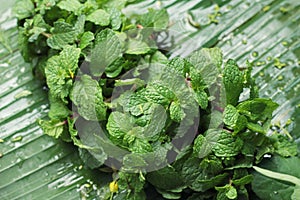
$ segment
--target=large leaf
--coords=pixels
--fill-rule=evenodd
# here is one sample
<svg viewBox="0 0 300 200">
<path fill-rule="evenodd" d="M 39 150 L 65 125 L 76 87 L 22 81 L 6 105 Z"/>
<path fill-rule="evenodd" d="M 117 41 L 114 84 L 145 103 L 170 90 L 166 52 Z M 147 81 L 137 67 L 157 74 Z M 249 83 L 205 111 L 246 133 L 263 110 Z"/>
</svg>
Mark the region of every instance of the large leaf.
<svg viewBox="0 0 300 200">
<path fill-rule="evenodd" d="M 295 138 L 300 138 L 300 109 L 297 105 L 300 99 L 299 91 L 300 87 L 300 69 L 299 65 L 300 55 L 300 31 L 299 27 L 300 5 L 299 0 L 266 0 L 254 1 L 232 0 L 201 1 L 195 0 L 190 1 L 168 0 L 161 1 L 161 6 L 167 8 L 172 20 L 178 22 L 172 25 L 175 42 L 180 45 L 173 51 L 172 55 L 181 54 L 187 56 L 193 51 L 202 47 L 220 46 L 223 51 L 225 59 L 237 59 L 239 64 L 243 64 L 247 58 L 256 64 L 253 73 L 257 78 L 262 96 L 271 98 L 280 104 L 273 121 L 285 124 L 292 116 L 295 122 L 287 127 Z M 1 0 L 0 19 L 1 34 L 10 39 L 5 39 L 5 45 L 0 44 L 0 138 L 4 139 L 4 143 L 0 143 L 0 152 L 3 156 L 0 160 L 0 199 L 80 199 L 80 193 L 76 190 L 92 177 L 92 172 L 88 170 L 76 170 L 81 163 L 75 149 L 69 145 L 52 139 L 42 133 L 35 123 L 36 119 L 45 116 L 48 108 L 45 94 L 41 89 L 41 85 L 33 79 L 29 65 L 24 63 L 17 50 L 15 20 L 7 20 L 7 16 L 11 16 L 11 7 L 14 2 Z M 138 4 L 132 5 L 126 9 L 126 13 L 139 12 L 144 13 L 149 7 L 153 7 L 159 5 L 153 0 L 146 0 Z M 214 3 L 218 3 L 221 15 L 209 19 L 208 15 L 215 12 Z M 14 96 L 25 90 L 29 90 L 32 94 L 20 99 L 15 99 Z M 107 177 L 98 172 L 93 175 L 102 184 Z M 21 141 L 11 142 L 11 139 L 19 136 L 23 137 Z M 11 54 L 7 44 L 9 44 L 14 53 Z M 283 63 L 287 63 L 285 67 L 279 70 Z"/>
</svg>

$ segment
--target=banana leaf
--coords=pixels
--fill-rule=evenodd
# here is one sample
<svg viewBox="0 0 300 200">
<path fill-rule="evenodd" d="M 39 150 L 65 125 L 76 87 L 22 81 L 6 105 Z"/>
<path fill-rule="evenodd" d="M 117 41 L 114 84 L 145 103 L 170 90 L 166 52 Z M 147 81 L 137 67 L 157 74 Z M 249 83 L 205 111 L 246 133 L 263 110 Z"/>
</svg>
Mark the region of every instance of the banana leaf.
<svg viewBox="0 0 300 200">
<path fill-rule="evenodd" d="M 271 98 L 281 105 L 276 111 L 273 123 L 289 131 L 299 145 L 300 138 L 300 81 L 299 77 L 300 73 L 300 0 L 260 0 L 256 1 L 234 0 L 194 0 L 190 1 L 170 0 L 161 1 L 147 0 L 129 6 L 123 11 L 128 15 L 138 12 L 143 12 L 152 7 L 166 7 L 171 17 L 171 29 L 175 31 L 174 40 L 178 47 L 171 54 L 176 55 L 187 55 L 198 48 L 218 46 L 223 50 L 225 59 L 234 58 L 243 66 L 247 59 L 255 65 L 253 73 L 257 80 L 260 90 L 261 96 Z M 48 107 L 47 96 L 41 83 L 34 78 L 30 64 L 24 62 L 18 50 L 16 20 L 12 11 L 13 1 L 7 1 L 1 0 L 0 17 L 0 154 L 0 199 L 6 200 L 23 199 L 101 199 L 103 186 L 107 186 L 112 177 L 99 171 L 91 170 L 84 166 L 79 157 L 77 149 L 72 145 L 51 138 L 43 134 L 35 121 L 47 115 Z"/>
</svg>

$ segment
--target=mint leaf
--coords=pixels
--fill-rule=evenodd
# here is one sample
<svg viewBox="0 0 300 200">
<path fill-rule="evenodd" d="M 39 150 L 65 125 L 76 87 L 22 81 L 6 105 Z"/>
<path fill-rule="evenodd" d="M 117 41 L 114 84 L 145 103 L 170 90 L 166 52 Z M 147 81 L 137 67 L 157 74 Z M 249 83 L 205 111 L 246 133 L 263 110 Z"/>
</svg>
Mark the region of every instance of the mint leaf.
<svg viewBox="0 0 300 200">
<path fill-rule="evenodd" d="M 174 70 L 175 72 L 184 77 L 186 77 L 186 75 L 189 71 L 190 66 L 187 60 L 183 58 L 177 57 L 174 58 L 168 62 L 167 67 L 168 67 Z"/>
<path fill-rule="evenodd" d="M 180 105 L 178 102 L 172 102 L 170 105 L 170 115 L 171 119 L 175 121 L 175 122 L 179 122 L 182 121 L 185 116 L 185 114 Z"/>
<path fill-rule="evenodd" d="M 275 144 L 274 142 L 275 152 L 284 157 L 296 156 L 298 153 L 297 146 L 296 142 L 293 141 L 293 142 L 289 140 L 289 138 L 279 134 L 274 134 L 271 138 L 276 140 Z"/>
<path fill-rule="evenodd" d="M 139 19 L 139 23 L 144 27 L 153 27 L 155 31 L 156 30 L 159 31 L 167 28 L 169 21 L 169 17 L 167 11 L 163 9 L 161 10 L 159 10 L 149 9 L 148 13 L 145 14 L 140 16 Z"/>
<path fill-rule="evenodd" d="M 51 93 L 49 93 L 49 95 L 50 109 L 48 114 L 49 118 L 53 120 L 56 119 L 64 119 L 68 117 L 71 113 L 72 112 L 68 109 L 66 104 L 60 99 L 51 95 Z"/>
<path fill-rule="evenodd" d="M 97 25 L 104 26 L 108 26 L 110 23 L 110 16 L 105 10 L 101 9 L 97 9 L 87 16 L 86 20 L 91 22 Z"/>
<path fill-rule="evenodd" d="M 134 120 L 130 115 L 119 112 L 112 112 L 109 117 L 108 120 L 107 127 L 108 133 L 109 131 L 110 138 L 115 144 L 122 145 L 122 144 L 127 145 L 126 142 L 133 142 L 136 136 L 140 134 L 143 130 L 143 128 L 141 127 L 136 127 L 134 130 Z M 126 134 L 129 134 L 130 137 L 126 138 L 128 140 L 123 142 L 123 139 Z"/>
<path fill-rule="evenodd" d="M 92 32 L 88 31 L 89 32 L 84 32 L 80 38 L 79 47 L 81 50 L 86 48 L 87 47 L 92 44 L 92 42 L 95 38 L 94 39 L 94 34 Z"/>
<path fill-rule="evenodd" d="M 213 146 L 216 145 L 220 135 L 220 131 L 216 129 L 209 129 L 203 134 L 206 136 L 200 135 L 195 139 L 193 149 L 194 154 L 199 158 L 203 158 L 212 152 Z"/>
<path fill-rule="evenodd" d="M 272 99 L 268 99 L 256 98 L 257 99 L 248 100 L 240 103 L 237 107 L 237 108 L 239 112 L 240 113 L 246 116 L 251 120 L 253 121 L 257 121 L 259 120 L 264 121 L 267 119 L 268 119 L 272 118 L 272 114 L 273 112 L 279 105 L 271 100 Z"/>
<path fill-rule="evenodd" d="M 63 134 L 64 130 L 64 126 L 66 123 L 64 121 L 54 120 L 47 121 L 39 119 L 38 122 L 39 125 L 42 129 L 44 133 L 48 135 L 57 139 L 58 138 Z"/>
<path fill-rule="evenodd" d="M 46 32 L 50 29 L 50 26 L 47 24 L 46 23 L 43 18 L 42 15 L 39 14 L 35 15 L 32 21 L 28 21 L 24 23 L 28 23 L 27 25 L 28 27 L 32 27 L 32 29 L 28 30 L 27 29 L 29 37 L 30 36 L 28 40 L 29 42 L 33 42 L 37 40 L 40 35 Z"/>
<path fill-rule="evenodd" d="M 72 86 L 72 78 L 73 78 L 77 68 L 78 68 L 78 62 L 80 54 L 80 49 L 70 46 L 65 46 L 65 48 L 61 51 L 59 55 L 51 56 L 53 57 L 49 58 L 46 64 L 45 70 L 45 74 L 47 79 L 47 84 L 50 89 L 53 96 L 56 97 L 61 98 L 65 103 L 65 99 L 69 94 L 69 92 Z"/>
<path fill-rule="evenodd" d="M 60 9 L 75 13 L 77 15 L 79 15 L 83 6 L 78 0 L 63 0 L 61 1 L 56 5 L 60 8 Z"/>
<path fill-rule="evenodd" d="M 111 25 L 113 30 L 117 30 L 121 28 L 122 23 L 121 12 L 117 9 L 113 7 L 114 8 L 109 9 L 109 12 L 111 21 Z"/>
<path fill-rule="evenodd" d="M 170 167 L 166 167 L 159 170 L 148 173 L 146 177 L 149 182 L 156 187 L 160 189 L 169 190 L 170 190 L 183 187 L 184 186 L 184 182 L 182 181 L 182 177 L 176 171 L 173 167 L 169 166 Z"/>
<path fill-rule="evenodd" d="M 106 107 L 103 101 L 102 90 L 97 81 L 92 79 L 90 76 L 86 75 L 81 75 L 80 80 L 75 82 L 73 87 L 71 91 L 70 97 L 73 103 L 77 106 L 78 112 L 79 114 L 87 120 L 97 121 L 104 120 L 106 117 Z"/>
<path fill-rule="evenodd" d="M 243 90 L 243 75 L 235 61 L 231 60 L 228 60 L 226 64 L 223 72 L 223 83 L 225 87 L 227 104 L 231 104 L 234 106 L 238 103 L 240 94 Z"/>
<path fill-rule="evenodd" d="M 108 29 L 106 29 L 99 32 L 96 36 L 95 43 L 95 47 L 93 51 L 92 52 L 91 59 L 91 63 L 90 67 L 92 74 L 96 76 L 100 76 L 105 70 L 105 69 L 119 58 L 121 57 L 121 45 L 119 39 L 112 30 Z"/>
<path fill-rule="evenodd" d="M 192 53 L 188 58 L 188 60 L 192 65 L 190 68 L 190 75 L 192 87 L 194 89 L 197 91 L 198 89 L 202 89 L 215 83 L 216 83 L 218 75 L 219 75 L 222 63 L 222 53 L 220 49 L 218 48 L 212 48 L 210 49 L 204 48 L 200 50 Z"/>
<path fill-rule="evenodd" d="M 70 24 L 63 21 L 56 21 L 55 23 L 54 21 L 54 26 L 51 30 L 51 35 L 47 40 L 47 42 L 48 46 L 54 49 L 59 50 L 63 48 L 68 44 L 70 44 L 74 42 L 77 37 L 77 31 L 74 26 Z"/>
<path fill-rule="evenodd" d="M 148 53 L 151 49 L 148 45 L 148 44 L 140 40 L 129 38 L 127 42 L 125 43 L 126 45 L 126 49 L 125 53 L 127 54 L 131 54 L 136 55 L 144 54 Z"/>
<path fill-rule="evenodd" d="M 218 139 L 216 144 L 212 147 L 214 148 L 212 149 L 216 156 L 221 157 L 230 157 L 238 155 L 243 145 L 243 141 L 240 138 L 232 136 L 232 134 L 226 131 L 221 131 L 221 132 Z"/>
<path fill-rule="evenodd" d="M 19 20 L 21 20 L 32 16 L 33 14 L 34 16 L 34 5 L 32 1 L 30 0 L 17 0 L 16 2 L 13 10 Z"/>
</svg>

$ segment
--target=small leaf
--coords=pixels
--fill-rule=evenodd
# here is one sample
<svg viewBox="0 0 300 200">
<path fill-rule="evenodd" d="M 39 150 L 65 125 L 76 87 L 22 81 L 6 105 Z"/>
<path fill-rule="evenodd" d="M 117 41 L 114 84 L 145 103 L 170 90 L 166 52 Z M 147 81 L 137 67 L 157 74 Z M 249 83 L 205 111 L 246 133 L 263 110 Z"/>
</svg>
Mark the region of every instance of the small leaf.
<svg viewBox="0 0 300 200">
<path fill-rule="evenodd" d="M 30 0 L 17 0 L 14 7 L 14 12 L 15 12 L 18 19 L 20 20 L 30 17 L 34 14 L 34 5 L 32 1 Z"/>
<path fill-rule="evenodd" d="M 106 11 L 102 9 L 97 9 L 99 10 L 96 10 L 87 16 L 86 20 L 92 22 L 97 25 L 104 26 L 108 26 L 110 23 L 110 16 Z"/>
<path fill-rule="evenodd" d="M 61 49 L 68 44 L 73 43 L 77 37 L 77 31 L 73 25 L 72 27 L 72 25 L 62 21 L 58 21 L 54 22 L 54 27 L 51 31 L 51 35 L 52 34 L 47 40 L 47 42 L 48 46 L 54 49 L 60 50 Z"/>
<path fill-rule="evenodd" d="M 78 15 L 83 7 L 83 5 L 77 0 L 64 0 L 60 1 L 57 5 L 60 9 L 68 11 L 74 13 Z"/>
<path fill-rule="evenodd" d="M 42 120 L 38 120 L 38 123 L 39 125 L 42 129 L 44 133 L 55 138 L 58 138 L 63 134 L 65 122 L 64 121 L 52 120 L 48 121 Z"/>
<path fill-rule="evenodd" d="M 103 101 L 102 90 L 97 81 L 92 79 L 91 77 L 87 75 L 82 75 L 84 76 L 81 76 L 80 80 L 75 82 L 71 92 L 70 97 L 73 103 L 77 106 L 79 114 L 87 120 L 97 121 L 104 120 L 106 117 L 106 107 Z"/>
</svg>

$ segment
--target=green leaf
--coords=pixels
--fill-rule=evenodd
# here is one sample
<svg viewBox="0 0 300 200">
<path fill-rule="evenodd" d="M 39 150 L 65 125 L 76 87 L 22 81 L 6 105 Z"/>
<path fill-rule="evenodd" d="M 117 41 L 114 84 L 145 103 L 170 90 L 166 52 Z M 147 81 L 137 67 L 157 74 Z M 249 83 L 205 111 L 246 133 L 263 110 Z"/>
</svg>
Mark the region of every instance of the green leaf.
<svg viewBox="0 0 300 200">
<path fill-rule="evenodd" d="M 271 100 L 272 99 L 268 99 L 256 98 L 257 99 L 249 100 L 245 101 L 240 103 L 237 107 L 237 108 L 239 112 L 240 113 L 246 116 L 251 120 L 255 121 L 259 120 L 264 121 L 264 120 L 272 118 L 272 114 L 273 112 L 279 105 Z"/>
<path fill-rule="evenodd" d="M 109 8 L 109 12 L 111 21 L 111 25 L 113 30 L 119 30 L 121 28 L 122 22 L 121 14 L 122 14 L 119 10 L 114 7 L 110 9 Z"/>
<path fill-rule="evenodd" d="M 199 89 L 194 92 L 194 97 L 196 101 L 197 101 L 199 105 L 202 109 L 206 109 L 208 105 L 208 96 L 206 92 L 202 89 Z"/>
<path fill-rule="evenodd" d="M 298 168 L 300 163 L 300 159 L 297 157 L 285 158 L 278 156 L 274 156 L 270 159 L 265 161 L 258 167 L 254 167 L 255 170 L 258 170 L 259 173 L 255 172 L 253 173 L 254 177 L 252 184 L 253 191 L 262 199 L 276 199 L 279 197 L 286 199 L 290 199 L 295 189 L 295 184 L 298 185 L 300 184 L 300 174 Z"/>
<path fill-rule="evenodd" d="M 300 186 L 298 185 L 296 185 L 293 193 L 291 197 L 291 200 L 297 200 L 299 198 L 300 194 Z"/>
<path fill-rule="evenodd" d="M 71 113 L 71 112 L 68 108 L 66 104 L 60 99 L 51 95 L 51 93 L 49 93 L 49 95 L 50 109 L 48 115 L 50 119 L 55 120 L 64 119 L 68 117 Z"/>
<path fill-rule="evenodd" d="M 159 31 L 167 28 L 169 21 L 169 16 L 166 10 L 164 9 L 159 10 L 149 9 L 148 13 L 144 14 L 139 17 L 139 23 L 144 27 L 150 27 L 155 29 L 153 30 Z"/>
<path fill-rule="evenodd" d="M 123 137 L 128 133 L 129 133 L 134 137 L 134 133 L 138 132 L 138 130 L 142 131 L 143 130 L 142 128 L 134 130 L 137 132 L 134 132 L 133 131 L 134 124 L 134 120 L 130 115 L 118 112 L 112 112 L 108 118 L 107 129 L 110 135 L 110 139 L 115 143 L 121 145 L 119 144 L 123 144 Z M 131 132 L 133 132 L 132 135 Z M 134 141 L 135 138 L 133 138 Z"/>
<path fill-rule="evenodd" d="M 230 157 L 238 155 L 243 145 L 243 141 L 240 138 L 232 136 L 232 134 L 226 131 L 221 131 L 221 132 L 218 139 L 216 144 L 212 147 L 214 148 L 212 149 L 215 155 L 221 157 Z"/>
<path fill-rule="evenodd" d="M 176 122 L 181 122 L 185 116 L 185 114 L 181 107 L 180 108 L 180 104 L 177 102 L 172 102 L 170 105 L 170 115 L 171 119 L 175 121 Z"/>
<path fill-rule="evenodd" d="M 234 106 L 238 103 L 241 92 L 242 94 L 243 88 L 243 75 L 235 61 L 229 59 L 225 65 L 225 67 L 223 73 L 223 83 L 225 88 L 227 104 L 230 104 Z"/>
<path fill-rule="evenodd" d="M 239 114 L 238 110 L 233 106 L 229 104 L 229 105 L 226 106 L 223 115 L 223 120 L 226 125 L 233 130 L 234 130 L 234 133 L 237 133 L 243 130 L 246 126 L 250 129 L 252 130 L 254 129 L 249 126 L 250 123 L 247 123 L 247 118 L 244 116 Z"/>
<path fill-rule="evenodd" d="M 38 14 L 36 14 L 33 19 L 32 21 L 28 21 L 24 22 L 29 24 L 26 25 L 31 28 L 32 26 L 32 29 L 28 30 L 27 29 L 29 37 L 30 36 L 28 40 L 29 42 L 33 42 L 37 40 L 40 35 L 46 32 L 50 29 L 50 26 L 47 24 L 46 23 L 43 18 L 42 15 Z"/>
<path fill-rule="evenodd" d="M 103 101 L 102 90 L 97 81 L 92 79 L 90 76 L 86 75 L 81 75 L 80 80 L 75 82 L 73 87 L 71 91 L 70 97 L 73 103 L 77 106 L 78 112 L 81 116 L 85 118 L 86 120 L 99 121 L 106 119 L 106 106 Z"/>
<path fill-rule="evenodd" d="M 65 46 L 72 43 L 76 40 L 77 36 L 77 32 L 76 28 L 72 25 L 68 23 L 61 21 L 56 21 L 55 23 L 54 21 L 54 26 L 51 30 L 51 36 L 47 39 L 47 43 L 50 48 L 59 50 L 64 48 L 64 46 Z"/>
<path fill-rule="evenodd" d="M 131 54 L 136 55 L 145 54 L 147 53 L 152 49 L 147 45 L 148 44 L 140 40 L 129 38 L 127 42 L 126 43 L 126 49 L 125 53 L 127 54 Z"/>
<path fill-rule="evenodd" d="M 274 145 L 275 149 L 275 152 L 284 157 L 296 156 L 298 154 L 297 145 L 294 141 L 290 141 L 288 138 L 288 137 L 278 134 L 274 134 L 274 135 L 270 137 L 273 137 L 271 138 L 276 140 L 276 141 Z"/>
<path fill-rule="evenodd" d="M 92 52 L 91 58 L 91 62 L 90 67 L 92 74 L 96 76 L 100 76 L 105 70 L 108 66 L 114 63 L 117 59 L 121 57 L 121 45 L 119 39 L 111 29 L 106 29 L 99 32 L 96 36 L 95 43 L 95 47 Z"/>
<path fill-rule="evenodd" d="M 110 23 L 110 16 L 105 10 L 101 9 L 97 9 L 87 16 L 86 20 L 91 22 L 97 25 L 104 26 L 108 26 Z"/>
<path fill-rule="evenodd" d="M 46 64 L 45 73 L 47 77 L 47 84 L 51 91 L 51 94 L 55 97 L 61 98 L 63 101 L 67 101 L 65 99 L 68 95 L 73 83 L 72 84 L 72 79 L 78 67 L 78 62 L 80 54 L 80 49 L 70 46 L 65 46 L 65 48 L 61 51 L 59 55 L 51 56 L 53 57 L 49 58 Z"/>
<path fill-rule="evenodd" d="M 16 2 L 13 9 L 16 15 L 16 16 L 19 20 L 27 18 L 32 16 L 33 14 L 34 16 L 34 5 L 32 1 L 30 0 L 16 0 Z"/>
<path fill-rule="evenodd" d="M 210 49 L 204 48 L 202 49 L 194 52 L 188 57 L 188 61 L 193 65 L 190 68 L 190 75 L 192 87 L 197 91 L 202 89 L 213 84 L 215 84 L 219 75 L 221 66 L 222 64 L 222 53 L 220 49 L 218 48 L 212 48 Z"/>
<path fill-rule="evenodd" d="M 253 181 L 253 175 L 247 175 L 239 179 L 235 179 L 231 182 L 236 186 L 240 186 L 244 185 L 249 184 Z"/>
<path fill-rule="evenodd" d="M 296 177 L 286 174 L 274 172 L 270 170 L 265 169 L 255 166 L 252 167 L 258 172 L 268 177 L 275 179 L 289 182 L 294 184 L 300 186 L 300 179 Z"/>
<path fill-rule="evenodd" d="M 39 125 L 42 129 L 44 133 L 55 138 L 59 138 L 63 133 L 64 129 L 64 125 L 67 124 L 63 121 L 54 120 L 48 121 L 42 120 L 38 120 L 38 123 Z"/>
<path fill-rule="evenodd" d="M 77 14 L 77 15 L 80 14 L 81 10 L 83 7 L 83 5 L 77 0 L 64 0 L 60 1 L 57 5 L 60 9 L 64 10 Z"/>
<path fill-rule="evenodd" d="M 207 174 L 202 174 L 199 176 L 197 178 L 190 187 L 194 190 L 199 192 L 203 192 L 208 190 L 209 189 L 214 188 L 214 187 L 225 183 L 228 179 L 228 174 L 226 173 L 222 173 L 224 174 L 220 174 L 213 176 L 207 176 Z"/>
<path fill-rule="evenodd" d="M 186 75 L 189 71 L 190 66 L 187 60 L 183 58 L 177 57 L 174 58 L 167 63 L 167 67 L 168 67 L 174 70 L 175 72 L 184 77 L 186 77 Z"/>
<path fill-rule="evenodd" d="M 173 167 L 169 166 L 166 167 L 159 170 L 148 173 L 146 177 L 149 182 L 156 187 L 160 189 L 166 190 L 170 190 L 183 187 L 184 185 L 184 184 L 180 175 L 181 174 L 178 174 Z"/>
<path fill-rule="evenodd" d="M 223 114 L 224 118 L 223 120 L 225 124 L 232 128 L 235 127 L 236 124 L 239 117 L 239 114 L 237 109 L 233 106 L 229 104 L 230 105 L 227 105 L 225 109 Z"/>
<path fill-rule="evenodd" d="M 87 47 L 92 44 L 92 42 L 95 38 L 94 39 L 94 34 L 92 32 L 88 31 L 89 32 L 84 32 L 81 37 L 80 40 L 79 47 L 81 50 L 86 48 Z"/>
</svg>

